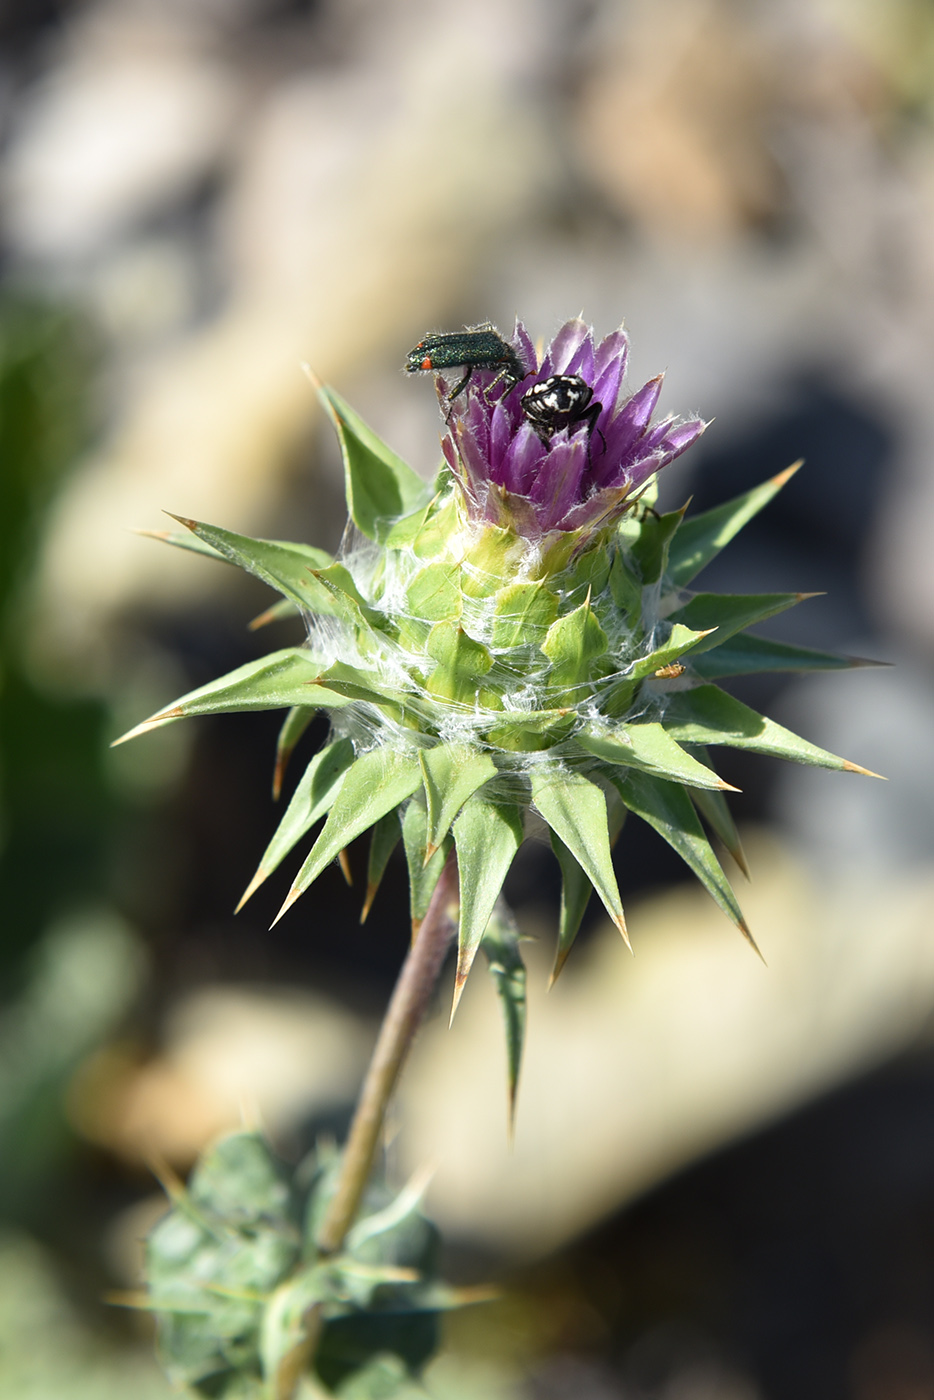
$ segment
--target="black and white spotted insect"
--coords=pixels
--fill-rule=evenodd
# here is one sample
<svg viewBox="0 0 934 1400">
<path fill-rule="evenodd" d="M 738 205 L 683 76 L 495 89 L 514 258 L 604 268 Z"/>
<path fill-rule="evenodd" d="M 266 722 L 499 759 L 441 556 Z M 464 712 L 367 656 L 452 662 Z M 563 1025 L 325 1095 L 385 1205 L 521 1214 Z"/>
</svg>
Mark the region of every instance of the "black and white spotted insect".
<svg viewBox="0 0 934 1400">
<path fill-rule="evenodd" d="M 543 442 L 547 443 L 553 434 L 565 428 L 572 429 L 578 424 L 586 422 L 590 438 L 596 430 L 606 450 L 606 441 L 596 424 L 603 405 L 593 400 L 593 389 L 579 375 L 553 375 L 533 386 L 521 398 L 522 411 Z"/>
</svg>

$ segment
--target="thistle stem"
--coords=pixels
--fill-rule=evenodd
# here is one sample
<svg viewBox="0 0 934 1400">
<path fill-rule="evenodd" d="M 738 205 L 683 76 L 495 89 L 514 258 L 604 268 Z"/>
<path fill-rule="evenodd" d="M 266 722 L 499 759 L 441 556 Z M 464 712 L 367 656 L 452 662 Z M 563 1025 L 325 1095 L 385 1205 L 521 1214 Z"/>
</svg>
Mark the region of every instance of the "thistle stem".
<svg viewBox="0 0 934 1400">
<path fill-rule="evenodd" d="M 407 954 L 385 1014 L 357 1104 L 343 1156 L 337 1187 L 318 1233 L 317 1244 L 321 1253 L 330 1254 L 339 1250 L 357 1211 L 371 1171 L 389 1103 L 409 1050 L 426 1011 L 455 929 L 450 909 L 457 897 L 457 861 L 453 850 L 447 860 L 416 937 Z"/>
</svg>

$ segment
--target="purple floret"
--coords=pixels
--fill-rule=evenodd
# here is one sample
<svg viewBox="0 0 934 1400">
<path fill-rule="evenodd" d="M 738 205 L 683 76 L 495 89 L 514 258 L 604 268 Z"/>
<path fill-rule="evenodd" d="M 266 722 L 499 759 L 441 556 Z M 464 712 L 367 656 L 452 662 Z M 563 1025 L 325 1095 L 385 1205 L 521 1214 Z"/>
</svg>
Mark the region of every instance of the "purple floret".
<svg viewBox="0 0 934 1400">
<path fill-rule="evenodd" d="M 451 403 L 447 399 L 453 385 L 440 375 L 435 378 L 448 428 L 442 443 L 445 458 L 463 490 L 470 515 L 477 520 L 513 524 L 530 536 L 603 524 L 621 514 L 647 479 L 687 449 L 707 426 L 700 418 L 652 420 L 664 376 L 655 377 L 629 397 L 620 398 L 628 357 L 628 336 L 620 328 L 595 345 L 592 328 L 575 318 L 559 330 L 539 363 L 525 327 L 517 321 L 512 343 L 528 375 L 501 395 L 497 387 L 488 401 L 485 392 L 496 376 L 490 371 L 475 370 L 466 389 Z M 544 441 L 522 410 L 521 398 L 535 385 L 555 375 L 579 375 L 592 390 L 592 402 L 602 405 L 593 430 L 584 419 L 554 432 Z"/>
</svg>

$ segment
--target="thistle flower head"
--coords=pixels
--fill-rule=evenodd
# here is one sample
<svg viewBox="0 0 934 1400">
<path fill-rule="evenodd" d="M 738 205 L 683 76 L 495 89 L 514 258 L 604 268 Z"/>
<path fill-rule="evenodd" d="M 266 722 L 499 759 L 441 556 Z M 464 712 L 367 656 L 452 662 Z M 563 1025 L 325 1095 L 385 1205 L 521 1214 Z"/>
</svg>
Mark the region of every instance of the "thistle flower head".
<svg viewBox="0 0 934 1400">
<path fill-rule="evenodd" d="M 705 426 L 698 418 L 651 423 L 661 377 L 622 398 L 628 340 L 620 329 L 596 345 L 590 330 L 577 319 L 560 330 L 540 363 L 521 324 L 510 347 L 492 327 L 422 341 L 406 368 L 434 369 L 428 348 L 444 348 L 447 368 L 469 352 L 467 380 L 436 376 L 444 417 L 444 465 L 433 487 L 425 484 L 330 388 L 320 391 L 342 442 L 349 513 L 363 544 L 336 560 L 311 545 L 252 539 L 194 521 L 169 541 L 239 564 L 276 589 L 284 600 L 260 620 L 295 612 L 305 621 L 306 637 L 191 693 L 131 732 L 204 713 L 281 707 L 287 711 L 277 753 L 276 783 L 316 710 L 331 713 L 331 739 L 307 764 L 244 900 L 301 844 L 311 844 L 282 908 L 288 908 L 359 835 L 371 831 L 365 916 L 395 845 L 401 840 L 409 867 L 413 932 L 418 928 L 449 852 L 456 850 L 460 898 L 457 996 L 481 946 L 495 975 L 507 1022 L 511 1094 L 515 1093 L 524 1016 L 524 973 L 515 930 L 498 900 L 502 883 L 524 835 L 528 807 L 544 820 L 563 877 L 555 976 L 570 950 L 593 890 L 625 937 L 627 932 L 610 850 L 629 812 L 652 826 L 680 855 L 728 917 L 752 940 L 710 837 L 715 837 L 744 869 L 743 851 L 707 746 L 726 745 L 835 769 L 856 769 L 736 701 L 715 682 L 737 674 L 846 668 L 852 660 L 773 641 L 746 630 L 804 599 L 799 593 L 720 596 L 691 589 L 696 575 L 780 489 L 795 468 L 698 517 L 654 511 L 654 474 L 694 441 Z"/>
<path fill-rule="evenodd" d="M 525 327 L 518 321 L 512 345 L 527 375 L 496 398 L 488 393 L 494 371 L 475 371 L 462 394 L 449 400 L 453 382 L 445 375 L 437 375 L 437 387 L 449 428 L 442 441 L 444 456 L 462 489 L 471 518 L 516 526 L 532 537 L 606 524 L 625 512 L 639 488 L 695 441 L 707 425 L 700 418 L 652 420 L 664 377 L 658 374 L 629 397 L 620 397 L 628 361 L 628 337 L 622 327 L 595 344 L 593 332 L 581 319 L 573 319 L 560 329 L 540 361 Z M 584 400 L 568 411 L 549 414 L 549 400 L 560 399 L 562 389 Z"/>
</svg>

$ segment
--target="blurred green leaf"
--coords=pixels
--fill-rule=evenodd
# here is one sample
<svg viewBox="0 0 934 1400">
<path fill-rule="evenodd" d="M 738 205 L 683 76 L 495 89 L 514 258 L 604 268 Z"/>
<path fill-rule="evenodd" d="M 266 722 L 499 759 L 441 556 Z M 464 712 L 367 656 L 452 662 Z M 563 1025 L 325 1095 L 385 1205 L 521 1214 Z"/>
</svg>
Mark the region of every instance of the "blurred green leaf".
<svg viewBox="0 0 934 1400">
<path fill-rule="evenodd" d="M 504 900 L 499 898 L 482 937 L 480 947 L 486 957 L 501 1005 L 506 1040 L 509 1117 L 510 1125 L 514 1122 L 519 1078 L 526 1025 L 526 970 L 519 947 L 520 938 L 517 927 Z"/>
<path fill-rule="evenodd" d="M 758 713 L 714 685 L 703 685 L 688 691 L 672 694 L 668 699 L 662 722 L 667 731 L 681 743 L 725 746 L 752 751 L 809 765 L 863 772 L 867 771 L 809 742 Z"/>
<path fill-rule="evenodd" d="M 530 774 L 533 800 L 542 817 L 570 851 L 587 875 L 613 921 L 626 939 L 626 924 L 611 857 L 606 798 L 601 788 L 581 774 L 553 768 L 533 767 Z"/>
<path fill-rule="evenodd" d="M 495 803 L 474 795 L 464 804 L 453 826 L 457 855 L 460 897 L 460 917 L 458 939 L 458 959 L 452 1015 L 456 1008 L 490 917 L 513 859 L 523 839 L 522 811 L 512 805 Z"/>
<path fill-rule="evenodd" d="M 432 490 L 412 469 L 379 438 L 337 392 L 323 385 L 318 392 L 337 430 L 344 462 L 347 505 L 351 518 L 364 535 L 381 543 L 387 542 L 395 522 L 424 508 L 431 500 Z"/>
<path fill-rule="evenodd" d="M 722 788 L 722 780 L 706 765 L 700 762 L 682 748 L 659 722 L 620 724 L 615 730 L 604 726 L 587 725 L 575 735 L 576 740 L 585 750 L 608 763 L 638 768 L 662 777 L 703 788 Z"/>
<path fill-rule="evenodd" d="M 691 670 L 705 679 L 717 679 L 730 676 L 775 672 L 835 671 L 867 666 L 876 666 L 884 663 L 815 650 L 748 634 L 741 633 L 721 642 L 702 654 L 690 657 Z"/>
<path fill-rule="evenodd" d="M 704 593 L 698 594 L 686 605 L 670 614 L 669 621 L 675 624 L 681 624 L 698 631 L 715 629 L 710 636 L 699 641 L 691 652 L 692 658 L 716 647 L 736 633 L 787 610 L 814 595 L 802 593 L 756 595 L 725 595 Z"/>
<path fill-rule="evenodd" d="M 684 587 L 725 547 L 754 516 L 768 504 L 800 467 L 800 462 L 779 473 L 768 481 L 722 505 L 684 521 L 673 540 L 669 553 L 668 576 L 677 587 Z"/>
<path fill-rule="evenodd" d="M 755 948 L 754 943 L 733 891 L 702 828 L 690 798 L 682 786 L 631 770 L 616 782 L 623 801 L 628 808 L 654 828 L 692 870 L 722 910 L 740 929 Z"/>
</svg>

